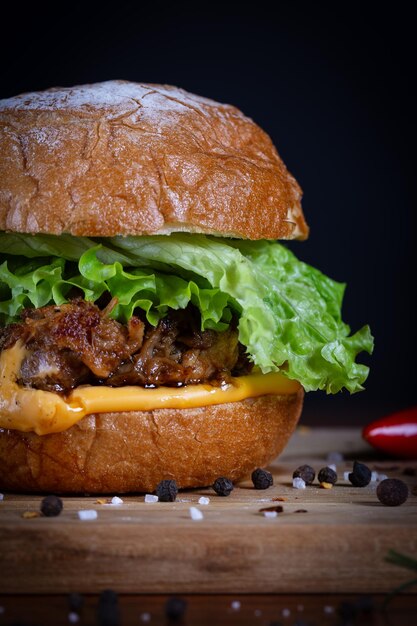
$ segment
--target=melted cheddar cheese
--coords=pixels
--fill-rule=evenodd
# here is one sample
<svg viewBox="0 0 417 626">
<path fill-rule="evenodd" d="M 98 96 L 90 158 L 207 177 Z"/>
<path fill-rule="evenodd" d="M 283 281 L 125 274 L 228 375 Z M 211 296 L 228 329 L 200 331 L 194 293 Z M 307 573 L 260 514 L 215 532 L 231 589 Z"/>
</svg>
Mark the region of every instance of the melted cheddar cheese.
<svg viewBox="0 0 417 626">
<path fill-rule="evenodd" d="M 165 408 L 177 408 L 181 409 L 233 402 L 263 395 L 282 395 L 296 393 L 300 388 L 300 384 L 278 373 L 262 374 L 254 374 L 233 378 L 230 383 L 215 387 L 208 384 L 190 385 L 178 388 L 162 387 L 149 389 L 133 386 L 114 388 L 102 386 L 81 386 L 75 389 L 65 398 L 55 393 L 18 386 L 17 381 L 21 365 L 27 351 L 20 340 L 14 346 L 2 352 L 0 358 L 0 428 L 17 430 L 26 432 L 33 431 L 39 435 L 60 432 L 68 429 L 85 416 L 94 413 L 132 411 L 144 411 Z"/>
</svg>

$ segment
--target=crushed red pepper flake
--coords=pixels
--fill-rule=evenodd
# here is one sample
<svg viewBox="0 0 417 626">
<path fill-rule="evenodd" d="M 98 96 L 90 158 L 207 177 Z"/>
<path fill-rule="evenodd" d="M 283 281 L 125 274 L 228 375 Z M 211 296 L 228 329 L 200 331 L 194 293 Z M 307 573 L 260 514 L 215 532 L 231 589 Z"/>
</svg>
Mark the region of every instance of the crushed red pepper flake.
<svg viewBox="0 0 417 626">
<path fill-rule="evenodd" d="M 283 508 L 281 505 L 277 505 L 277 506 L 266 507 L 259 509 L 259 511 L 260 513 L 265 512 L 274 512 L 281 513 L 283 512 Z"/>
<path fill-rule="evenodd" d="M 320 482 L 320 487 L 324 489 L 331 489 L 333 488 L 333 484 L 332 483 L 323 481 L 324 482 Z"/>
</svg>

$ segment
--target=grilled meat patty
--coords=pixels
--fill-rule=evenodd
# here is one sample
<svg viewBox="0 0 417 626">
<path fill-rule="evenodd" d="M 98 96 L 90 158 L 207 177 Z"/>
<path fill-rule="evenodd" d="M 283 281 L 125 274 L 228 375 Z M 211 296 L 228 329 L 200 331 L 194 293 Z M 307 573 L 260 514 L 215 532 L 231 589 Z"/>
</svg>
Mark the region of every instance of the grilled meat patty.
<svg viewBox="0 0 417 626">
<path fill-rule="evenodd" d="M 47 306 L 37 309 L 28 309 L 23 313 L 21 322 L 3 328 L 0 344 L 3 350 L 11 347 L 19 338 L 25 345 L 27 354 L 22 363 L 18 382 L 23 385 L 44 390 L 65 393 L 82 384 L 159 386 L 164 385 L 179 386 L 184 384 L 208 382 L 221 384 L 232 376 L 249 373 L 251 366 L 238 339 L 237 329 L 232 326 L 224 332 L 209 330 L 201 331 L 199 316 L 193 307 L 178 311 L 172 311 L 154 327 L 134 315 L 126 325 L 108 317 L 109 307 L 102 311 L 94 304 L 80 299 L 58 306 Z"/>
</svg>

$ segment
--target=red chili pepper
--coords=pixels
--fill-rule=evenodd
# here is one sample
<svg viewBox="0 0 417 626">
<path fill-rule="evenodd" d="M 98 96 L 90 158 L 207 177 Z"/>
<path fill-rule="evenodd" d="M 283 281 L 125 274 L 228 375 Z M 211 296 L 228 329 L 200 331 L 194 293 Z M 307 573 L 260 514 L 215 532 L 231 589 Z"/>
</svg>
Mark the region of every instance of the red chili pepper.
<svg viewBox="0 0 417 626">
<path fill-rule="evenodd" d="M 362 434 L 364 439 L 370 444 L 376 448 L 389 454 L 410 459 L 417 459 L 417 406 L 405 410 L 397 412 L 375 421 L 364 428 Z"/>
</svg>

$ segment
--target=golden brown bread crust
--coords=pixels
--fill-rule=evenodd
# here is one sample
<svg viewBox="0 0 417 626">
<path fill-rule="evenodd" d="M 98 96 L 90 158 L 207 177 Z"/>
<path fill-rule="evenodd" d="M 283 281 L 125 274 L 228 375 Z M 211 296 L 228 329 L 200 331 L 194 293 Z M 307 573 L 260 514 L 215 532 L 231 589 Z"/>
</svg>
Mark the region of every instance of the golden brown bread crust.
<svg viewBox="0 0 417 626">
<path fill-rule="evenodd" d="M 270 395 L 238 402 L 185 410 L 161 409 L 153 411 L 98 414 L 85 417 L 78 424 L 61 433 L 42 436 L 11 430 L 0 431 L 0 488 L 13 491 L 71 493 L 102 493 L 151 492 L 162 479 L 176 479 L 179 488 L 209 486 L 220 476 L 226 476 L 235 481 L 244 478 L 255 468 L 265 466 L 281 452 L 295 428 L 301 412 L 304 393 L 301 388 L 297 394 L 277 396 Z"/>
<path fill-rule="evenodd" d="M 254 239 L 304 239 L 309 232 L 300 206 L 301 190 L 279 157 L 268 135 L 236 108 L 197 96 L 171 86 L 142 84 L 120 81 L 102 83 L 24 94 L 0 102 L 0 229 L 16 232 L 60 234 L 64 232 L 79 236 L 99 236 L 164 234 L 175 231 L 199 232 Z"/>
</svg>

